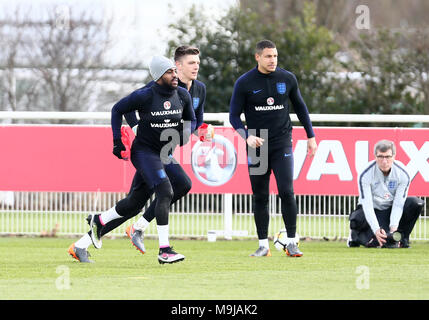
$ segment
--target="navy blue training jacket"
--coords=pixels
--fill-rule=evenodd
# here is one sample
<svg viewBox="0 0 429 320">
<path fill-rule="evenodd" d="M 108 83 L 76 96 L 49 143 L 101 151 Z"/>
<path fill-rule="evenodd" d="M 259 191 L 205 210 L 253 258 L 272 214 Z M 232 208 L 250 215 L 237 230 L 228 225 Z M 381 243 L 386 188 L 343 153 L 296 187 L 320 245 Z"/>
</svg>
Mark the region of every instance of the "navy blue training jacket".
<svg viewBox="0 0 429 320">
<path fill-rule="evenodd" d="M 181 135 L 185 135 L 185 130 L 188 137 L 195 130 L 196 120 L 191 98 L 187 90 L 180 87 L 173 89 L 167 88 L 156 83 L 154 83 L 151 87 L 138 89 L 122 99 L 113 106 L 111 116 L 111 124 L 114 139 L 121 138 L 121 134 L 122 116 L 131 112 L 138 111 L 140 119 L 138 122 L 138 134 L 136 138 L 138 142 L 149 147 L 154 150 L 159 152 L 169 141 L 161 141 L 160 137 L 163 130 L 168 129 L 177 129 Z M 182 120 L 191 122 L 190 128 L 183 126 Z"/>
<path fill-rule="evenodd" d="M 259 136 L 260 129 L 268 129 L 268 144 L 281 143 L 291 144 L 292 126 L 289 113 L 290 111 L 288 100 L 292 102 L 293 108 L 305 130 L 308 138 L 314 137 L 314 134 L 307 107 L 303 99 L 299 90 L 297 80 L 294 74 L 281 68 L 277 67 L 275 71 L 268 74 L 262 74 L 256 67 L 238 78 L 235 84 L 230 104 L 230 121 L 235 130 L 238 130 L 245 140 L 249 134 Z M 244 113 L 247 125 L 247 130 L 240 118 L 241 113 Z M 255 129 L 255 132 L 249 132 L 248 129 Z"/>
<path fill-rule="evenodd" d="M 189 91 L 192 101 L 192 106 L 193 106 L 196 118 L 196 129 L 200 127 L 203 122 L 204 108 L 206 96 L 206 87 L 204 83 L 197 80 L 193 80 L 191 87 Z M 134 127 L 138 122 L 135 112 L 131 112 L 124 115 L 126 120 L 130 127 Z M 156 83 L 152 80 L 141 89 L 151 87 Z M 187 89 L 187 85 L 179 80 L 178 85 L 183 88 Z"/>
</svg>

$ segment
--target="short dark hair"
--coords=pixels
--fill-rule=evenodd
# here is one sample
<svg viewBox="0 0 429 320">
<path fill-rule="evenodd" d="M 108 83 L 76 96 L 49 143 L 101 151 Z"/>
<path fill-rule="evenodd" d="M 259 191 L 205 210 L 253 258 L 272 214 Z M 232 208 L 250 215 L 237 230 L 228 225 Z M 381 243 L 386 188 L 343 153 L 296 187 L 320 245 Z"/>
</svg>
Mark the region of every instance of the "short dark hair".
<svg viewBox="0 0 429 320">
<path fill-rule="evenodd" d="M 396 155 L 396 147 L 394 142 L 393 141 L 385 140 L 381 140 L 377 142 L 374 148 L 374 155 L 376 156 L 378 151 L 383 153 L 389 151 L 387 150 L 392 150 L 392 154 L 393 156 Z"/>
<path fill-rule="evenodd" d="M 276 47 L 275 43 L 269 40 L 260 40 L 256 45 L 256 53 L 260 54 L 265 48 L 276 48 Z"/>
<path fill-rule="evenodd" d="M 185 45 L 179 47 L 175 50 L 174 59 L 176 61 L 177 61 L 181 58 L 186 55 L 199 55 L 200 53 L 199 49 L 195 47 Z"/>
</svg>

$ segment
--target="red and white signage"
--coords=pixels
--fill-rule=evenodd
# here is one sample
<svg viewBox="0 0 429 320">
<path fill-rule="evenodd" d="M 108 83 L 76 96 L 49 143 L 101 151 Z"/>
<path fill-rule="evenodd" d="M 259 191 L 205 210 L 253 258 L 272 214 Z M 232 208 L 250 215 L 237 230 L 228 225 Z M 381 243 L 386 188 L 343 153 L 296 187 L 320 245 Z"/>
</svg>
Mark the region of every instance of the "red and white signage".
<svg viewBox="0 0 429 320">
<path fill-rule="evenodd" d="M 25 191 L 83 191 L 128 192 L 135 170 L 130 161 L 119 160 L 112 153 L 112 133 L 110 127 L 60 126 L 1 126 L 0 131 L 0 147 L 2 151 L 0 171 L 0 190 Z M 382 139 L 394 140 L 397 147 L 397 159 L 406 166 L 412 180 L 409 195 L 429 196 L 429 129 L 371 128 L 344 128 L 314 127 L 319 150 L 313 158 L 307 157 L 305 131 L 300 126 L 293 129 L 294 171 L 294 189 L 296 194 L 345 195 L 358 195 L 357 180 L 358 173 L 370 160 L 374 159 L 373 150 L 375 143 Z M 251 193 L 244 140 L 231 128 L 217 127 L 215 131 L 215 137 L 212 142 L 200 142 L 197 136 L 192 135 L 191 142 L 175 151 L 174 155 L 191 178 L 193 185 L 190 193 Z M 275 179 L 272 175 L 270 192 L 276 193 Z"/>
</svg>

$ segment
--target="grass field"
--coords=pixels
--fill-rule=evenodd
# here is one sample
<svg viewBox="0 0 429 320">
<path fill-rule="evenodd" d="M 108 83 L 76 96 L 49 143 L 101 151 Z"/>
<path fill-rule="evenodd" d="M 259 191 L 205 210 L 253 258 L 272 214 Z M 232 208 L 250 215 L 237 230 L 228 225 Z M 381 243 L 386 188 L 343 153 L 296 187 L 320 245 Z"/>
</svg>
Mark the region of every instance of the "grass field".
<svg viewBox="0 0 429 320">
<path fill-rule="evenodd" d="M 89 213 L 39 212 L 0 212 L 0 234 L 32 234 L 39 235 L 43 230 L 50 231 L 58 224 L 57 235 L 64 236 L 82 234 L 88 231 L 88 225 L 85 219 Z M 330 239 L 347 238 L 349 233 L 349 223 L 348 216 L 332 216 L 328 217 L 315 215 L 299 215 L 297 221 L 297 232 L 302 236 L 314 238 L 321 238 L 326 237 Z M 170 234 L 179 237 L 205 237 L 208 230 L 224 230 L 224 214 L 170 214 Z M 249 214 L 233 215 L 232 224 L 232 229 L 247 232 L 249 237 L 256 237 L 256 230 L 253 215 Z M 425 240 L 429 238 L 429 220 L 421 217 L 417 222 L 411 235 L 411 239 Z M 282 228 L 284 228 L 284 223 L 281 214 L 270 216 L 269 235 L 272 236 Z M 124 236 L 126 226 L 138 220 L 138 215 L 110 232 L 109 235 L 116 236 Z M 151 223 L 145 233 L 156 237 L 157 232 L 155 223 Z"/>
<path fill-rule="evenodd" d="M 171 240 L 173 246 L 187 257 L 184 262 L 168 265 L 160 265 L 157 261 L 157 240 L 146 239 L 147 254 L 143 255 L 133 248 L 127 238 L 105 239 L 101 250 L 90 249 L 91 257 L 97 263 L 89 264 L 78 263 L 67 254 L 67 247 L 76 239 L 58 238 L 34 238 L 24 237 L 12 238 L 2 237 L 0 241 L 0 299 L 5 300 L 15 299 L 68 300 L 82 299 L 97 300 L 111 299 L 116 300 L 140 299 L 147 300 L 276 300 L 327 299 L 332 300 L 367 299 L 429 299 L 429 242 L 413 242 L 411 249 L 381 249 L 347 248 L 344 241 L 301 241 L 300 249 L 305 253 L 302 258 L 289 258 L 272 246 L 273 257 L 251 258 L 247 256 L 256 249 L 257 242 L 248 240 L 210 242 L 194 240 Z"/>
</svg>

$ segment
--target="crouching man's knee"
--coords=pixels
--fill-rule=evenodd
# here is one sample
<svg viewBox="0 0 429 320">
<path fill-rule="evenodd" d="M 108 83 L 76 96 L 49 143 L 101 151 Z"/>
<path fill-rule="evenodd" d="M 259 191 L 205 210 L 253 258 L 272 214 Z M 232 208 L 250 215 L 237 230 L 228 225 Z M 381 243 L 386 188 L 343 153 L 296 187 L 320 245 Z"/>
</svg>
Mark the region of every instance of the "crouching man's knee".
<svg viewBox="0 0 429 320">
<path fill-rule="evenodd" d="M 373 234 L 369 225 L 367 222 L 361 205 L 359 205 L 356 210 L 351 213 L 349 217 L 350 225 L 350 237 L 347 243 L 349 247 L 359 247 L 360 245 L 367 246 L 373 237 Z"/>
<path fill-rule="evenodd" d="M 412 211 L 417 213 L 420 214 L 424 206 L 424 201 L 421 199 L 417 197 L 407 197 L 407 198 L 404 204 L 404 211 Z"/>
<path fill-rule="evenodd" d="M 364 212 L 361 206 L 359 205 L 356 210 L 351 213 L 349 217 L 350 225 L 350 229 L 358 231 L 365 230 L 370 227 L 366 220 Z"/>
</svg>

